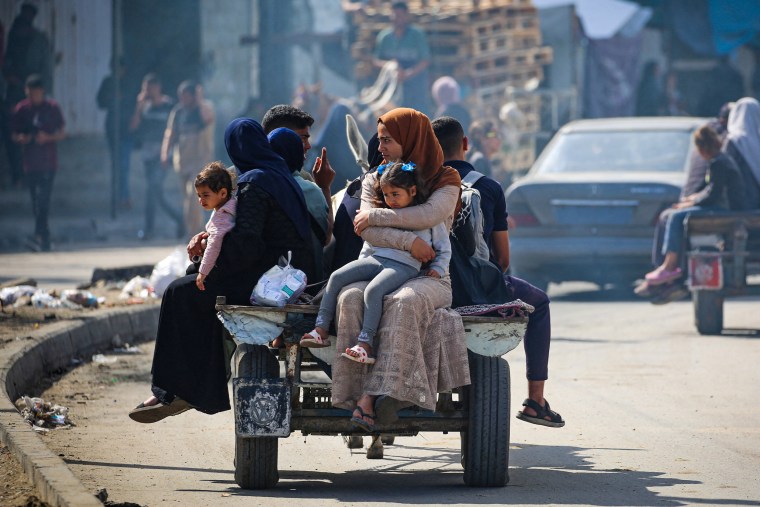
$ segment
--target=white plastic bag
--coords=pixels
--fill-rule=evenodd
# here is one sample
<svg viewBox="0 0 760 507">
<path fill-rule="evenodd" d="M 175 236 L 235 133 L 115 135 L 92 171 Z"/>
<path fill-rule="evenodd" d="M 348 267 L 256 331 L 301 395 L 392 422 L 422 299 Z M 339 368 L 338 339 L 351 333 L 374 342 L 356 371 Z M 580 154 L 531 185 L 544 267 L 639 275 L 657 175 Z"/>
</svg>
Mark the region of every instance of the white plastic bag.
<svg viewBox="0 0 760 507">
<path fill-rule="evenodd" d="M 186 254 L 177 247 L 171 254 L 157 263 L 154 267 L 150 277 L 150 284 L 154 289 L 157 296 L 161 297 L 168 285 L 176 279 L 185 275 L 187 267 L 187 261 Z"/>
<path fill-rule="evenodd" d="M 304 272 L 290 265 L 292 254 L 289 250 L 287 259 L 280 257 L 279 264 L 271 268 L 261 276 L 252 293 L 250 300 L 252 304 L 264 306 L 282 307 L 296 300 L 306 288 L 307 278 Z"/>
</svg>

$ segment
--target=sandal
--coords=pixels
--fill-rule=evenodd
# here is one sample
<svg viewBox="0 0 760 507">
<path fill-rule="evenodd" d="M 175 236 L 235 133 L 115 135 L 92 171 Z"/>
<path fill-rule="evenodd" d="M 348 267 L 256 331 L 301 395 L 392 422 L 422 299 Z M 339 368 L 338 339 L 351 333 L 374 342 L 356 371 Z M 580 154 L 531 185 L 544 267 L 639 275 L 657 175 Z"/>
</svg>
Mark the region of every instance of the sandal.
<svg viewBox="0 0 760 507">
<path fill-rule="evenodd" d="M 129 417 L 133 420 L 140 423 L 152 423 L 157 422 L 167 417 L 177 415 L 193 408 L 189 403 L 182 399 L 175 396 L 174 400 L 170 403 L 166 404 L 159 402 L 154 405 L 147 406 L 141 403 L 129 413 Z"/>
<path fill-rule="evenodd" d="M 652 286 L 661 285 L 675 280 L 681 277 L 683 273 L 681 267 L 676 267 L 674 270 L 668 270 L 664 269 L 659 271 L 655 270 L 646 274 L 645 279 L 651 287 Z"/>
<path fill-rule="evenodd" d="M 361 407 L 357 405 L 355 410 L 359 412 L 360 416 L 358 417 L 352 415 L 351 419 L 350 419 L 353 424 L 358 427 L 369 433 L 373 432 L 375 427 L 375 414 L 370 414 L 365 412 Z M 371 424 L 363 418 L 368 418 L 372 420 Z"/>
<path fill-rule="evenodd" d="M 545 404 L 543 407 L 533 400 L 528 398 L 522 404 L 523 406 L 531 408 L 536 412 L 536 416 L 527 415 L 523 411 L 519 411 L 516 417 L 521 420 L 534 424 L 557 428 L 565 426 L 565 422 L 559 414 L 551 410 L 548 401 L 544 399 Z M 545 419 L 545 417 L 550 417 L 550 420 Z"/>
<path fill-rule="evenodd" d="M 322 348 L 330 346 L 330 339 L 324 340 L 314 328 L 302 338 L 300 342 L 300 346 L 306 348 Z"/>
<path fill-rule="evenodd" d="M 358 344 L 348 349 L 340 355 L 360 364 L 366 364 L 370 365 L 375 363 L 375 357 L 370 357 L 365 348 Z M 350 351 L 355 352 L 358 356 L 349 354 Z"/>
</svg>

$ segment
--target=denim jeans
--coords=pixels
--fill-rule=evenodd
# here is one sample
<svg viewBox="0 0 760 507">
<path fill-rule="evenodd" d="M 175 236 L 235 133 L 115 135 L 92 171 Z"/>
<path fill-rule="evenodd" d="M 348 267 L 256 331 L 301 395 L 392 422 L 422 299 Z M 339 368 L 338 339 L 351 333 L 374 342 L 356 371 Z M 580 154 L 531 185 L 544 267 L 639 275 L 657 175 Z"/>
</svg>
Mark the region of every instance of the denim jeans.
<svg viewBox="0 0 760 507">
<path fill-rule="evenodd" d="M 48 249 L 50 245 L 50 235 L 48 221 L 52 189 L 55 176 L 55 172 L 51 171 L 42 171 L 38 172 L 29 172 L 25 173 L 27 183 L 30 192 L 33 212 L 35 219 L 35 235 L 41 241 L 43 249 Z"/>
<path fill-rule="evenodd" d="M 551 334 L 550 310 L 549 305 L 550 301 L 546 293 L 540 289 L 521 279 L 506 275 L 505 280 L 511 300 L 519 299 L 535 308 L 534 312 L 530 314 L 529 321 L 523 342 L 526 356 L 526 376 L 528 380 L 539 381 L 548 379 L 548 364 Z"/>
<path fill-rule="evenodd" d="M 710 207 L 694 206 L 673 211 L 668 215 L 665 230 L 662 251 L 663 256 L 669 252 L 675 252 L 680 255 L 683 247 L 684 237 L 684 222 L 688 216 L 701 214 L 721 209 L 717 207 Z"/>
</svg>

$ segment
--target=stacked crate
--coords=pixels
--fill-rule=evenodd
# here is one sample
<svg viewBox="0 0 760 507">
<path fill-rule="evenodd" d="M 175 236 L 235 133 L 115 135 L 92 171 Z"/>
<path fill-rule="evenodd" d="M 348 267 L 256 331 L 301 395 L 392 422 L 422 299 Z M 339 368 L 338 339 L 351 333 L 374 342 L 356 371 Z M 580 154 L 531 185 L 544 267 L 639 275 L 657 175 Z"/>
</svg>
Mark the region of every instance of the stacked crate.
<svg viewBox="0 0 760 507">
<path fill-rule="evenodd" d="M 408 0 L 408 4 L 415 24 L 425 31 L 431 48 L 431 79 L 446 75 L 454 76 L 469 93 L 467 104 L 475 117 L 497 117 L 499 108 L 508 100 L 507 87 L 522 89 L 530 80 L 543 80 L 543 66 L 552 62 L 552 49 L 542 45 L 538 14 L 531 0 Z M 372 56 L 377 36 L 380 31 L 391 26 L 389 0 L 369 0 L 363 9 L 354 12 L 353 19 L 358 36 L 352 47 L 356 77 L 360 80 L 371 79 L 375 74 L 372 64 Z M 525 118 L 521 130 L 527 134 L 538 132 L 540 125 L 540 98 L 521 95 L 517 103 Z M 508 164 L 530 165 L 534 157 L 521 153 L 508 156 Z"/>
</svg>

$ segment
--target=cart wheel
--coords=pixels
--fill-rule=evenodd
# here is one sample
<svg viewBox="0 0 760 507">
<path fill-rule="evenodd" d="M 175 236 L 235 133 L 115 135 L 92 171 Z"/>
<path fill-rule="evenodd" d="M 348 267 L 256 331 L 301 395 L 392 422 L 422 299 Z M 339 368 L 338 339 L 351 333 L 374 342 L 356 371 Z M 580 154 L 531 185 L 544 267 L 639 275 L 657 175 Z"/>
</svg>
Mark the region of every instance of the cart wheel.
<svg viewBox="0 0 760 507">
<path fill-rule="evenodd" d="M 461 433 L 462 445 L 462 462 L 464 469 L 464 481 L 468 486 L 483 487 L 502 487 L 508 483 L 508 462 L 510 421 L 509 417 L 510 403 L 510 379 L 508 362 L 498 357 L 487 357 L 468 352 L 472 385 L 465 388 L 465 401 L 469 414 L 467 430 Z"/>
<path fill-rule="evenodd" d="M 723 327 L 723 307 L 724 299 L 720 291 L 700 290 L 693 291 L 693 301 L 695 324 L 699 333 L 703 335 L 717 335 L 721 334 Z"/>
<path fill-rule="evenodd" d="M 274 437 L 243 438 L 236 435 L 235 456 L 235 481 L 242 489 L 267 489 L 275 486 L 279 479 L 277 466 L 278 452 L 278 439 Z M 266 347 L 256 345 L 240 344 L 237 349 L 234 358 L 237 377 L 268 378 L 277 378 L 279 374 L 279 363 Z"/>
</svg>

